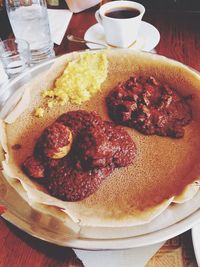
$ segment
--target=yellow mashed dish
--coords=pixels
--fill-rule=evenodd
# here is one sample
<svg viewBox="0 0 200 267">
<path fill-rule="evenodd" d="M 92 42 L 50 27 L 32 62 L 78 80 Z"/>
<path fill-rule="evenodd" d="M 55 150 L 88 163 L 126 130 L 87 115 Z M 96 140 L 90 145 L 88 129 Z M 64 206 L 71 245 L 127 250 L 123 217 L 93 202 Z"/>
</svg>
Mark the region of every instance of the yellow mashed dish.
<svg viewBox="0 0 200 267">
<path fill-rule="evenodd" d="M 47 98 L 47 104 L 49 108 L 51 108 L 56 105 L 65 105 L 68 101 L 73 104 L 80 104 L 90 99 L 90 97 L 100 90 L 102 84 L 105 80 L 107 76 L 108 62 L 107 57 L 105 53 L 85 53 L 80 55 L 80 58 L 71 62 L 69 62 L 67 66 L 64 70 L 62 75 L 55 81 L 55 87 L 51 89 L 46 90 L 42 93 L 42 97 Z M 41 107 L 37 107 L 34 114 L 38 117 L 43 117 L 44 111 Z"/>
</svg>

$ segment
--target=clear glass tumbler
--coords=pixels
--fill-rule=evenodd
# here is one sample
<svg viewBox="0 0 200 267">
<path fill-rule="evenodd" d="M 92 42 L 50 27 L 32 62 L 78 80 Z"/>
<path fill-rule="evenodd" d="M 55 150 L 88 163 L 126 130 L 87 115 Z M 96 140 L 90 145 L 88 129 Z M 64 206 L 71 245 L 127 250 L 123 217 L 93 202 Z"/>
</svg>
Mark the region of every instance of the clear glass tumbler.
<svg viewBox="0 0 200 267">
<path fill-rule="evenodd" d="M 53 48 L 53 43 L 51 39 L 48 17 L 46 2 L 45 0 L 6 0 L 6 7 L 8 15 L 15 37 L 26 40 L 29 43 L 31 52 L 31 63 L 35 64 L 52 57 L 55 55 Z"/>
<path fill-rule="evenodd" d="M 29 44 L 26 40 L 16 39 L 12 38 L 14 39 L 9 39 L 2 41 L 0 41 L 0 60 L 9 78 L 13 78 L 27 69 L 30 65 L 30 51 Z"/>
</svg>

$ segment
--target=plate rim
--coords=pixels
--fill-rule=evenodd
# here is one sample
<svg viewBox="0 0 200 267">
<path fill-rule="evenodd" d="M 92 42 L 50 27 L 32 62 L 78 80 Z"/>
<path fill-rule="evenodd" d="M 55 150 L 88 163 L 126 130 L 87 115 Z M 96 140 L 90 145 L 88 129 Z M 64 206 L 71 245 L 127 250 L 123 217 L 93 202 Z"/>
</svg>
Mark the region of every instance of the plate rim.
<svg viewBox="0 0 200 267">
<path fill-rule="evenodd" d="M 65 247 L 69 247 L 77 249 L 88 250 L 118 250 L 122 249 L 137 248 L 152 245 L 165 241 L 179 235 L 188 230 L 193 229 L 196 224 L 200 223 L 200 209 L 199 209 L 184 219 L 168 227 L 144 235 L 138 236 L 134 236 L 126 238 L 112 239 L 99 239 L 77 238 L 72 240 L 62 241 L 56 241 L 55 239 L 47 238 L 38 234 L 29 228 L 19 225 L 20 219 L 21 218 L 17 218 L 17 224 L 13 220 L 16 216 L 9 212 L 9 211 L 1 216 L 7 221 L 26 233 L 41 240 L 54 244 L 59 245 Z M 28 222 L 24 222 L 27 224 L 28 226 Z"/>
</svg>

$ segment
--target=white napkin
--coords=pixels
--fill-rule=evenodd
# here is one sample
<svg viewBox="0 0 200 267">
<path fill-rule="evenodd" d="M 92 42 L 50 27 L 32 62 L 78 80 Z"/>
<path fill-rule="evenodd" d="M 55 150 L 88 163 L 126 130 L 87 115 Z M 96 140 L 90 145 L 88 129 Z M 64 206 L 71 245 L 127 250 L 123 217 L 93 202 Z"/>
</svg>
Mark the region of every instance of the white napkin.
<svg viewBox="0 0 200 267">
<path fill-rule="evenodd" d="M 161 242 L 163 243 L 160 243 L 149 246 L 138 248 L 128 249 L 124 250 L 108 251 L 86 251 L 74 249 L 75 252 L 77 256 L 83 263 L 85 267 L 123 267 L 144 267 L 146 264 L 155 253 L 162 247 L 165 242 Z M 113 242 L 115 242 L 114 239 Z"/>
<path fill-rule="evenodd" d="M 67 10 L 52 9 L 48 9 L 48 13 L 49 19 L 50 28 L 52 39 L 52 40 L 55 44 L 60 45 L 68 26 L 71 19 L 73 13 L 71 11 Z"/>
</svg>

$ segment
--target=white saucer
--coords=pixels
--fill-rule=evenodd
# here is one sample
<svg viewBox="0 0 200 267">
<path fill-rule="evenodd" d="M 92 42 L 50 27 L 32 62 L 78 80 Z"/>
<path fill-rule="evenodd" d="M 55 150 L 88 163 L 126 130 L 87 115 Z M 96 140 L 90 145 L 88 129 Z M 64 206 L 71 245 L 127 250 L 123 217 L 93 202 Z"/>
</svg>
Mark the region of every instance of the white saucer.
<svg viewBox="0 0 200 267">
<path fill-rule="evenodd" d="M 160 34 L 158 30 L 152 25 L 151 24 L 144 21 L 142 21 L 138 35 L 138 39 L 137 40 L 130 48 L 131 49 L 146 51 L 150 51 L 155 48 L 155 47 L 158 43 L 160 39 Z M 84 36 L 84 39 L 90 41 L 97 42 L 105 45 L 108 47 L 110 47 L 106 42 L 105 40 L 103 27 L 98 23 L 89 28 L 86 32 Z M 87 43 L 87 46 L 92 49 L 103 48 L 103 47 L 104 46 Z"/>
<path fill-rule="evenodd" d="M 193 243 L 194 251 L 196 258 L 196 260 L 199 267 L 200 265 L 200 223 L 197 224 L 193 227 L 191 233 L 192 231 L 192 239 Z"/>
</svg>

